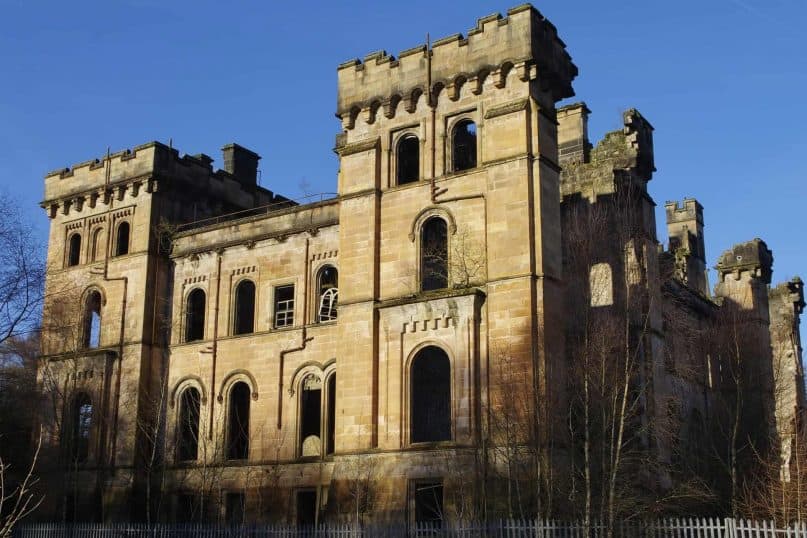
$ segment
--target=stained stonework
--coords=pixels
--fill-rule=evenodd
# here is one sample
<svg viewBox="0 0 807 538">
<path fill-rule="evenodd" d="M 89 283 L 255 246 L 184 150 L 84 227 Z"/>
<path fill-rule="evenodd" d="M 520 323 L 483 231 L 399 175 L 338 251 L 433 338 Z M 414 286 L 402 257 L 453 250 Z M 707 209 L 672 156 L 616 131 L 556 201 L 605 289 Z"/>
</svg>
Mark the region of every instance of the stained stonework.
<svg viewBox="0 0 807 538">
<path fill-rule="evenodd" d="M 149 482 L 160 491 L 161 519 L 226 519 L 229 495 L 243 495 L 249 519 L 292 522 L 315 519 L 414 520 L 417 485 L 442 484 L 447 519 L 478 505 L 474 484 L 505 467 L 498 447 L 505 443 L 532 447 L 539 474 L 552 470 L 565 488 L 567 463 L 574 455 L 568 435 L 568 344 L 586 307 L 603 312 L 626 305 L 628 291 L 642 288 L 648 333 L 642 356 L 652 386 L 643 417 L 666 418 L 674 410 L 676 429 L 694 412 L 705 414 L 719 392 L 708 352 L 681 335 L 706 329 L 728 299 L 763 315 L 755 327 L 767 332 L 769 320 L 797 343 L 802 288 L 795 281 L 767 296 L 771 260 L 749 265 L 721 258 L 717 292 L 710 296 L 704 266 L 702 208 L 692 199 L 668 207 L 669 250 L 658 245 L 652 199 L 646 190 L 654 169 L 652 126 L 636 109 L 625 111 L 622 128 L 592 147 L 586 131 L 589 111 L 583 102 L 555 110 L 556 101 L 570 96 L 577 71 L 553 25 L 530 5 L 480 19 L 467 36 L 453 36 L 391 56 L 382 51 L 338 66 L 338 196 L 302 206 L 255 184 L 259 155 L 234 143 L 223 147 L 223 170 L 215 170 L 209 155 L 182 156 L 174 149 L 154 142 L 47 175 L 43 207 L 51 219 L 41 381 L 51 404 L 42 409 L 48 452 L 59 465 L 50 512 L 110 520 L 142 518 Z M 621 208 L 600 223 L 603 234 L 585 267 L 573 263 L 572 231 L 580 218 L 598 214 L 604 207 Z M 801 344 L 786 349 L 777 335 L 772 354 L 788 363 L 788 402 L 804 400 L 792 391 Z M 642 438 L 652 456 L 670 464 L 675 459 L 658 432 L 647 429 Z M 86 431 L 73 428 L 76 395 L 90 399 L 92 418 Z M 418 160 L 405 166 L 417 179 L 398 182 L 403 140 Z M 128 253 L 115 257 L 119 225 L 130 225 Z M 87 297 L 96 291 L 102 297 L 98 320 L 86 312 Z M 359 487 L 372 489 L 372 506 L 355 506 Z M 88 458 L 77 461 L 74 444 L 88 443 Z M 674 478 L 666 475 L 647 478 L 668 488 Z M 555 494 L 528 494 L 533 507 Z M 433 237 L 423 231 L 435 219 L 442 223 Z M 97 323 L 98 346 L 86 343 Z"/>
</svg>

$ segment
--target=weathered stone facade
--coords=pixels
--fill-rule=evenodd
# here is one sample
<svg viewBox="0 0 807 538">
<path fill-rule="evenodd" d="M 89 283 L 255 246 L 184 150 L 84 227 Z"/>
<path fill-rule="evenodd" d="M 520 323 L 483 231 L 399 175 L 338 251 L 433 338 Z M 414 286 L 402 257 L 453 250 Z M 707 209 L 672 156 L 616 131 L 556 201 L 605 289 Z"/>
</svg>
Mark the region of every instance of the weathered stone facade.
<svg viewBox="0 0 807 538">
<path fill-rule="evenodd" d="M 391 56 L 381 52 L 339 66 L 337 112 L 343 126 L 335 147 L 340 159 L 337 198 L 299 205 L 256 185 L 257 154 L 233 144 L 224 147 L 224 170 L 215 171 L 208 155 L 179 157 L 177 150 L 155 142 L 47 175 L 44 203 L 51 225 L 41 381 L 51 396 L 42 413 L 53 461 L 69 469 L 62 497 L 50 507 L 87 518 L 124 519 L 143 516 L 137 505 L 162 503 L 162 517 L 186 518 L 192 510 L 212 519 L 246 513 L 253 520 L 311 521 L 316 518 L 348 519 L 365 500 L 375 519 L 415 519 L 423 509 L 419 491 L 440 491 L 439 512 L 460 514 L 465 507 L 462 492 L 479 476 L 479 451 L 505 442 L 495 423 L 521 399 L 518 415 L 509 415 L 517 444 L 532 443 L 544 474 L 569 459 L 567 357 L 581 308 L 632 305 L 620 283 L 646 290 L 640 317 L 649 328 L 641 356 L 653 385 L 644 413 L 666 420 L 673 401 L 678 425 L 695 411 L 707 416 L 718 374 L 699 346 L 677 336 L 707 327 L 725 298 L 754 313 L 753 323 L 767 349 L 757 375 L 771 379 L 758 393 L 767 424 L 784 439 L 803 404 L 799 315 L 804 303 L 800 280 L 769 290 L 772 258 L 759 239 L 720 258 L 720 282 L 713 297 L 706 281 L 702 207 L 693 199 L 667 205 L 670 250 L 659 246 L 648 184 L 654 168 L 651 125 L 635 109 L 624 113 L 625 127 L 593 147 L 588 141 L 586 105 L 554 106 L 571 95 L 576 69 L 551 23 L 528 4 L 480 20 L 467 37 L 453 36 Z M 580 216 L 608 205 L 621 208 L 600 223 L 614 243 L 600 243 L 581 271 L 569 230 Z M 650 431 L 647 450 L 671 462 L 672 450 Z M 787 397 L 774 406 L 773 385 Z M 618 232 L 630 220 L 630 238 Z M 772 362 L 783 365 L 774 381 Z"/>
</svg>

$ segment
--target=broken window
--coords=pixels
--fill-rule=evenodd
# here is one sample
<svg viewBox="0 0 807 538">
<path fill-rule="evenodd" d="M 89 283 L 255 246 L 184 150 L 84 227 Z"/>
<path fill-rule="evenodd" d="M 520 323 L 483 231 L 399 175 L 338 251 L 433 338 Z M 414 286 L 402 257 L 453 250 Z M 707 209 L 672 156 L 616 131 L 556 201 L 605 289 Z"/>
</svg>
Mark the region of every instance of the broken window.
<svg viewBox="0 0 807 538">
<path fill-rule="evenodd" d="M 322 386 L 320 378 L 315 375 L 311 374 L 304 378 L 301 384 L 300 407 L 300 453 L 302 457 L 320 456 L 322 448 L 321 435 L 322 422 L 321 418 Z"/>
<path fill-rule="evenodd" d="M 101 315 L 101 304 L 102 300 L 100 292 L 94 290 L 88 294 L 85 305 L 84 320 L 83 347 L 90 349 L 99 347 L 100 343 Z"/>
<path fill-rule="evenodd" d="M 421 233 L 421 287 L 422 291 L 442 289 L 448 287 L 448 249 L 447 226 L 445 221 L 438 217 L 432 217 L 424 223 Z"/>
<path fill-rule="evenodd" d="M 613 304 L 613 287 L 611 266 L 607 263 L 598 263 L 591 266 L 589 283 L 591 300 L 590 303 L 592 307 L 608 306 Z"/>
<path fill-rule="evenodd" d="M 76 463 L 83 463 L 87 461 L 89 455 L 90 437 L 92 424 L 93 406 L 90 396 L 83 392 L 78 394 L 73 398 L 71 427 L 72 429 L 70 437 L 71 445 L 71 459 Z"/>
<path fill-rule="evenodd" d="M 128 254 L 129 250 L 130 227 L 129 223 L 124 221 L 120 223 L 117 229 L 115 255 L 118 256 Z"/>
<path fill-rule="evenodd" d="M 316 490 L 297 490 L 297 501 L 296 505 L 297 525 L 304 527 L 317 525 L 317 494 Z"/>
<path fill-rule="evenodd" d="M 240 282 L 236 288 L 235 295 L 235 308 L 234 335 L 254 333 L 255 292 L 255 285 L 251 280 L 245 279 Z"/>
<path fill-rule="evenodd" d="M 453 172 L 457 172 L 470 169 L 475 168 L 477 164 L 477 132 L 475 122 L 466 119 L 458 122 L 453 129 L 452 138 Z"/>
<path fill-rule="evenodd" d="M 293 326 L 294 322 L 294 285 L 279 286 L 275 288 L 274 301 L 275 323 L 276 328 Z"/>
<path fill-rule="evenodd" d="M 428 483 L 416 483 L 414 487 L 415 522 L 441 526 L 444 518 L 443 499 L 443 486 L 441 482 L 430 482 Z"/>
<path fill-rule="evenodd" d="M 78 265 L 80 261 L 81 241 L 81 236 L 78 232 L 69 237 L 69 245 L 67 265 L 70 266 L 74 266 Z"/>
<path fill-rule="evenodd" d="M 185 341 L 190 342 L 204 339 L 206 299 L 205 292 L 199 288 L 195 288 L 188 296 L 186 303 L 185 328 Z"/>
<path fill-rule="evenodd" d="M 419 139 L 414 135 L 406 135 L 398 141 L 397 152 L 397 184 L 400 185 L 418 181 L 419 177 Z"/>
<path fill-rule="evenodd" d="M 91 241 L 91 261 L 98 261 L 103 253 L 103 247 L 101 243 L 102 228 L 98 228 L 94 230 Z"/>
<path fill-rule="evenodd" d="M 413 360 L 411 368 L 411 413 L 410 420 L 411 434 L 411 443 L 446 441 L 451 439 L 451 411 L 450 362 L 448 357 L 443 350 L 435 346 L 428 346 L 419 352 Z"/>
<path fill-rule="evenodd" d="M 250 401 L 251 392 L 249 386 L 243 382 L 237 382 L 230 391 L 229 404 L 227 447 L 227 455 L 228 459 L 233 460 L 248 459 L 249 449 L 249 423 Z"/>
<path fill-rule="evenodd" d="M 195 461 L 198 456 L 199 424 L 200 416 L 200 395 L 198 390 L 192 386 L 183 391 L 180 399 L 180 403 L 178 431 L 178 461 Z"/>
<path fill-rule="evenodd" d="M 329 265 L 322 268 L 319 273 L 318 277 L 319 303 L 317 313 L 317 321 L 322 322 L 335 320 L 337 316 L 338 284 L 338 273 L 335 267 Z"/>
</svg>

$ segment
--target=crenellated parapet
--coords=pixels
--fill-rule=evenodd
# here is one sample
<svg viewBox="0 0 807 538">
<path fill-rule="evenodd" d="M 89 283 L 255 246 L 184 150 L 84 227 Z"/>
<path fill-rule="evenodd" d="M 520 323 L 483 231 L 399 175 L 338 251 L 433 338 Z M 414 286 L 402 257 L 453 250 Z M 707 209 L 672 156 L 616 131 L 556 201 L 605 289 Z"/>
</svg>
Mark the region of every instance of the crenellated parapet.
<svg viewBox="0 0 807 538">
<path fill-rule="evenodd" d="M 745 277 L 767 284 L 771 282 L 773 259 L 772 253 L 763 240 L 756 238 L 750 241 L 734 245 L 731 249 L 725 251 L 720 257 L 715 268 L 718 272 L 719 286 L 724 283 L 729 275 L 733 275 L 733 280 L 738 281 Z"/>
<path fill-rule="evenodd" d="M 372 124 L 380 112 L 391 118 L 401 106 L 410 112 L 427 102 L 430 82 L 432 98 L 458 100 L 461 87 L 468 84 L 475 95 L 482 93 L 485 81 L 492 76 L 495 88 L 504 88 L 509 73 L 514 69 L 522 81 L 537 80 L 555 101 L 574 95 L 571 84 L 578 72 L 555 28 L 541 13 L 528 3 L 508 10 L 506 18 L 497 13 L 480 19 L 466 37 L 459 34 L 436 40 L 430 52 L 425 44 L 401 52 L 397 59 L 381 50 L 366 56 L 363 61 L 356 59 L 341 64 L 338 68 L 337 116 L 343 120 L 346 129 L 351 129 L 359 117 Z"/>
</svg>

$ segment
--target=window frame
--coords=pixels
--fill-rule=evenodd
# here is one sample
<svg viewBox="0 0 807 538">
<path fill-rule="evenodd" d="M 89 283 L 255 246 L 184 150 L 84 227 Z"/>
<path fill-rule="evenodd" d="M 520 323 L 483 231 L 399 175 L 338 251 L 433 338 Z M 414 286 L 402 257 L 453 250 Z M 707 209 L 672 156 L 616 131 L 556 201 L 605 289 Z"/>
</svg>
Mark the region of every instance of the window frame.
<svg viewBox="0 0 807 538">
<path fill-rule="evenodd" d="M 339 279 L 339 270 L 336 264 L 329 262 L 325 262 L 318 266 L 313 273 L 313 284 L 312 289 L 314 289 L 312 310 L 314 318 L 310 321 L 317 324 L 326 323 L 332 323 L 338 321 L 338 301 Z M 320 316 L 321 312 L 322 300 L 323 294 L 321 293 L 322 283 L 322 276 L 325 270 L 332 268 L 336 273 L 336 285 L 332 289 L 336 289 L 336 296 L 334 299 L 334 306 L 335 314 L 333 319 L 322 320 Z M 273 324 L 275 319 L 273 314 Z"/>
<path fill-rule="evenodd" d="M 131 238 L 132 226 L 128 219 L 122 219 L 116 223 L 114 236 L 115 242 L 113 251 L 115 257 L 128 255 L 131 251 Z M 120 241 L 121 227 L 125 224 L 127 228 L 126 237 L 126 252 L 120 252 L 121 246 Z"/>
<path fill-rule="evenodd" d="M 189 343 L 203 341 L 205 340 L 207 325 L 207 290 L 201 286 L 194 286 L 186 294 L 183 302 L 182 321 L 182 343 Z M 202 331 L 200 338 L 190 339 L 188 338 L 189 324 L 189 317 L 191 313 L 190 308 L 190 304 L 191 296 L 198 291 L 204 295 L 204 307 L 202 311 L 201 327 Z"/>
<path fill-rule="evenodd" d="M 393 164 L 392 169 L 392 182 L 394 186 L 402 186 L 416 184 L 423 180 L 423 161 L 422 156 L 423 142 L 420 137 L 417 128 L 408 128 L 400 131 L 394 135 L 394 139 L 392 157 Z M 401 183 L 401 154 L 402 144 L 406 141 L 412 139 L 416 140 L 417 154 L 417 169 L 415 178 Z"/>
<path fill-rule="evenodd" d="M 480 160 L 480 124 L 476 117 L 476 110 L 458 114 L 450 119 L 447 123 L 446 136 L 445 135 L 447 160 L 446 173 L 450 175 L 468 173 L 479 168 Z M 474 124 L 476 132 L 475 141 L 474 166 L 457 170 L 457 158 L 455 144 L 456 133 L 458 126 L 466 121 Z"/>
<path fill-rule="evenodd" d="M 420 293 L 426 293 L 430 292 L 450 289 L 452 282 L 450 267 L 451 267 L 451 246 L 450 236 L 452 232 L 451 222 L 442 215 L 443 214 L 436 213 L 425 216 L 417 230 L 418 245 L 417 252 L 418 265 L 417 263 L 418 289 Z M 437 219 L 441 220 L 445 228 L 445 286 L 441 287 L 426 289 L 424 288 L 425 274 L 424 268 L 425 264 L 424 239 L 424 233 L 428 224 Z"/>
<path fill-rule="evenodd" d="M 284 329 L 294 327 L 296 322 L 297 292 L 296 282 L 292 281 L 291 282 L 274 284 L 272 287 L 272 329 Z M 278 289 L 292 287 L 292 299 L 287 299 L 282 302 L 291 301 L 291 309 L 279 310 Z M 287 314 L 291 312 L 291 321 L 282 325 L 278 324 L 278 314 L 281 313 Z M 286 319 L 288 315 L 283 318 Z"/>
<path fill-rule="evenodd" d="M 235 281 L 232 289 L 231 312 L 232 312 L 231 335 L 236 336 L 240 336 L 252 334 L 256 332 L 257 319 L 258 291 L 258 287 L 256 281 L 248 276 Z M 242 332 L 238 330 L 239 320 L 239 289 L 245 282 L 249 282 L 253 285 L 252 308 L 252 327 L 250 331 Z"/>
<path fill-rule="evenodd" d="M 83 239 L 81 231 L 76 231 L 69 233 L 66 242 L 67 246 L 65 260 L 65 267 L 74 267 L 82 265 L 82 255 Z M 75 250 L 75 262 L 74 259 L 73 239 L 77 237 L 78 239 L 78 243 Z"/>
<path fill-rule="evenodd" d="M 227 408 L 225 430 L 225 439 L 224 455 L 226 461 L 250 461 L 251 443 L 250 433 L 252 418 L 252 409 L 253 389 L 245 379 L 239 378 L 235 378 L 229 386 L 227 392 Z M 246 399 L 247 414 L 246 443 L 245 453 L 244 457 L 232 457 L 231 452 L 231 447 L 233 444 L 232 432 L 233 392 L 240 384 L 247 388 Z"/>
<path fill-rule="evenodd" d="M 100 289 L 93 287 L 85 292 L 82 304 L 82 320 L 81 343 L 81 349 L 86 350 L 97 349 L 101 347 L 102 338 L 103 312 L 106 301 L 104 295 Z M 92 312 L 89 304 L 91 297 L 96 294 L 98 295 L 98 328 L 97 341 L 93 346 L 92 331 L 93 324 L 92 321 Z"/>
<path fill-rule="evenodd" d="M 406 444 L 410 446 L 435 445 L 456 442 L 456 422 L 454 397 L 455 393 L 454 373 L 454 361 L 446 346 L 440 342 L 429 341 L 423 343 L 412 351 L 407 362 L 406 375 L 406 409 L 405 434 Z M 427 440 L 413 441 L 414 403 L 415 398 L 414 383 L 414 367 L 418 358 L 429 348 L 436 348 L 442 352 L 448 362 L 448 418 L 449 422 L 448 427 L 449 438 L 440 440 Z"/>
<path fill-rule="evenodd" d="M 189 384 L 182 388 L 178 395 L 178 402 L 176 414 L 175 453 L 175 460 L 177 463 L 188 464 L 199 461 L 199 443 L 202 433 L 201 423 L 202 413 L 202 400 L 203 402 L 202 390 L 194 384 Z M 195 457 L 191 458 L 184 458 L 180 455 L 183 451 L 183 413 L 185 402 L 185 397 L 190 391 L 195 391 L 197 396 L 196 406 L 197 406 L 195 452 Z"/>
</svg>

